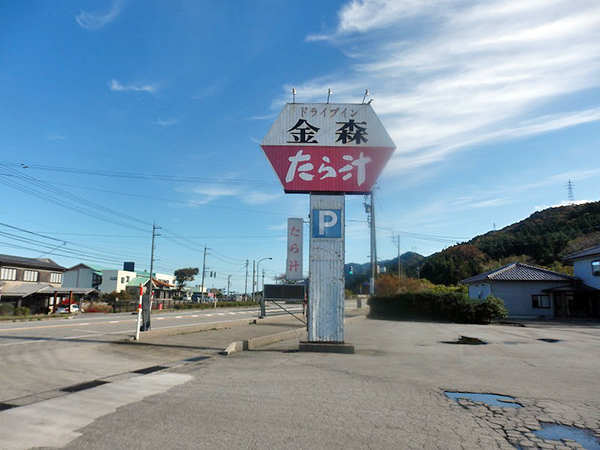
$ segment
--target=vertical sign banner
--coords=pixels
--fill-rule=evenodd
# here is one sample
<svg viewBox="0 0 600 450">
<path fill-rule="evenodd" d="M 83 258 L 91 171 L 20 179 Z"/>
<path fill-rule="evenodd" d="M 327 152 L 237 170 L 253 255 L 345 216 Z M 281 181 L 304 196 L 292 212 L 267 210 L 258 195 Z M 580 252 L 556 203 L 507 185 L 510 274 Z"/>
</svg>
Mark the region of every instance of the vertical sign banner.
<svg viewBox="0 0 600 450">
<path fill-rule="evenodd" d="M 303 280 L 303 218 L 288 218 L 287 231 L 287 250 L 286 273 L 286 279 L 294 281 Z"/>
</svg>

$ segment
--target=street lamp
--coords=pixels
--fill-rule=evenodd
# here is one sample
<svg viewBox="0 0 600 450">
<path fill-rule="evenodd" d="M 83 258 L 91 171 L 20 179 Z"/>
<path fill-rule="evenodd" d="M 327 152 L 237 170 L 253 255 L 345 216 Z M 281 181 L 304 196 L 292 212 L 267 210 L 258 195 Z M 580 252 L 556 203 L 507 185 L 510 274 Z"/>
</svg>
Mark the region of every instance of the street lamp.
<svg viewBox="0 0 600 450">
<path fill-rule="evenodd" d="M 264 318 L 266 315 L 265 303 L 264 296 L 264 285 L 263 287 L 263 292 L 261 296 L 261 309 L 259 318 Z M 257 286 L 258 284 L 258 279 L 259 275 L 258 274 L 260 273 L 259 268 L 260 262 L 266 260 L 272 260 L 272 257 L 267 257 L 262 259 L 257 262 L 257 271 L 256 269 L 257 277 Z"/>
</svg>

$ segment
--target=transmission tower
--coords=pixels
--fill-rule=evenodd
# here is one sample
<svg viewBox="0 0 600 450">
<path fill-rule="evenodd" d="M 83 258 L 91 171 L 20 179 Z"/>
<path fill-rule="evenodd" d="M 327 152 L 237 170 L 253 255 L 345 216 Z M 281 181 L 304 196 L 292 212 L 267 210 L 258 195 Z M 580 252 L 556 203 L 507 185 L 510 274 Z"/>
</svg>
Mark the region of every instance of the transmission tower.
<svg viewBox="0 0 600 450">
<path fill-rule="evenodd" d="M 574 195 L 573 191 L 574 185 L 571 181 L 572 180 L 568 180 L 566 186 L 568 194 L 568 201 L 570 202 L 574 202 Z"/>
</svg>

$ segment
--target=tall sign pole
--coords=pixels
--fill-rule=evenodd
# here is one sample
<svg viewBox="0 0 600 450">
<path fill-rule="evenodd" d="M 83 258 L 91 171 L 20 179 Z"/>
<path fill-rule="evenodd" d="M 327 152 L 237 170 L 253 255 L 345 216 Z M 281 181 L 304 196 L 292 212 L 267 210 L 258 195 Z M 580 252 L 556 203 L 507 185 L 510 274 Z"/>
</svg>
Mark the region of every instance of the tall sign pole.
<svg viewBox="0 0 600 450">
<path fill-rule="evenodd" d="M 308 322 L 308 341 L 301 343 L 299 350 L 353 353 L 353 347 L 344 341 L 344 256 L 345 195 L 366 195 L 370 193 L 374 184 L 394 151 L 395 146 L 369 103 L 356 104 L 316 103 L 287 103 L 260 145 L 279 178 L 286 193 L 310 193 L 310 228 Z"/>
</svg>

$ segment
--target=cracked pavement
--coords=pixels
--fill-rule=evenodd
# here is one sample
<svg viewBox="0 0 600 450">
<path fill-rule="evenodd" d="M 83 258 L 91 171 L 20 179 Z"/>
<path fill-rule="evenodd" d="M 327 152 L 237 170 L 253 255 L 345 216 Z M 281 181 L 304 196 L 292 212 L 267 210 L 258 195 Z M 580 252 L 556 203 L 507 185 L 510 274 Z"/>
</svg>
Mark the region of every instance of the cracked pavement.
<svg viewBox="0 0 600 450">
<path fill-rule="evenodd" d="M 544 423 L 556 423 L 586 429 L 598 436 L 600 429 L 600 404 L 598 394 L 600 383 L 600 326 L 536 326 L 530 327 L 488 326 L 365 320 L 346 326 L 346 341 L 355 345 L 355 355 L 292 352 L 298 341 L 286 341 L 255 351 L 215 358 L 167 370 L 190 377 L 189 381 L 174 386 L 168 390 L 122 406 L 115 412 L 101 416 L 77 432 L 79 436 L 61 448 L 70 449 L 142 448 L 147 449 L 186 448 L 385 449 L 514 449 L 543 448 L 558 449 L 581 448 L 575 441 L 567 439 L 553 440 L 541 439 L 533 433 Z M 467 400 L 456 401 L 445 397 L 444 391 L 491 393 L 514 397 L 523 408 L 499 408 Z M 461 335 L 485 340 L 489 345 L 449 345 L 442 342 L 455 340 Z M 546 342 L 538 339 L 555 339 L 560 342 Z M 184 339 L 199 339 L 190 334 Z"/>
</svg>

